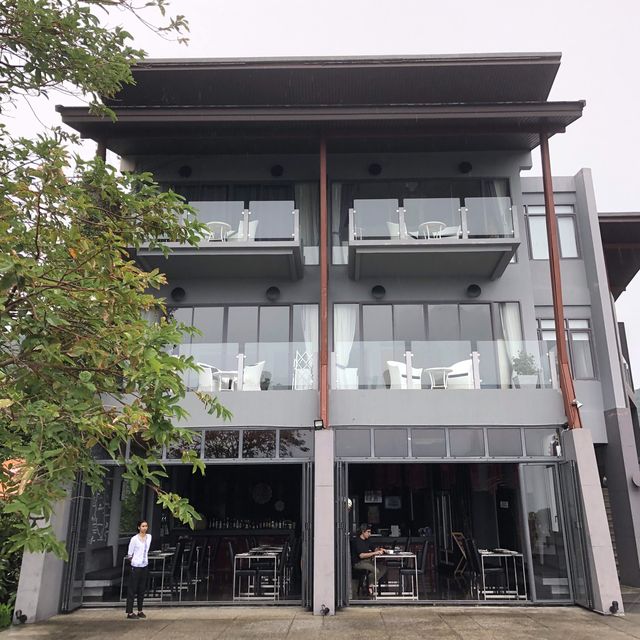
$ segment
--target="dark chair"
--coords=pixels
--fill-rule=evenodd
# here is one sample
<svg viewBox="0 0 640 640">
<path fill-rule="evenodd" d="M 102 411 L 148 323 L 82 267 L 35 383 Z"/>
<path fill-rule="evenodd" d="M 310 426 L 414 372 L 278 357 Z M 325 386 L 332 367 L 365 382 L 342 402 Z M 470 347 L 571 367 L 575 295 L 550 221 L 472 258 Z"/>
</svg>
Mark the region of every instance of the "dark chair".
<svg viewBox="0 0 640 640">
<path fill-rule="evenodd" d="M 427 560 L 431 557 L 429 545 L 432 544 L 426 539 L 420 546 L 416 554 L 416 558 L 418 581 L 426 576 L 427 572 Z M 418 588 L 418 584 L 412 584 L 415 578 L 416 572 L 413 568 L 401 568 L 399 572 L 398 595 L 402 595 L 405 577 L 409 579 L 417 595 L 419 593 Z M 415 543 L 411 544 L 407 543 L 408 550 L 415 552 Z"/>
<path fill-rule="evenodd" d="M 154 569 L 150 570 L 148 574 L 154 596 L 159 585 L 162 590 L 162 585 L 168 584 L 170 588 L 172 596 L 178 596 L 181 588 L 181 578 L 182 562 L 186 540 L 180 538 L 177 543 L 175 552 L 171 557 L 170 566 L 160 570 Z M 160 596 L 162 600 L 163 595 L 161 592 Z"/>
<path fill-rule="evenodd" d="M 257 597 L 261 597 L 260 582 L 258 576 L 258 570 L 255 566 L 253 567 L 236 568 L 236 555 L 232 542 L 228 539 L 227 545 L 233 571 L 234 578 L 233 591 L 233 598 L 240 597 L 248 597 L 252 595 Z M 243 579 L 246 579 L 246 591 L 242 592 Z"/>
<path fill-rule="evenodd" d="M 286 568 L 290 551 L 289 540 L 284 543 L 282 552 L 279 559 L 279 564 L 274 572 L 273 560 L 264 560 L 257 565 L 257 569 L 259 589 L 260 593 L 264 594 L 266 590 L 271 590 L 275 598 L 279 598 L 281 594 L 284 596 Z"/>
<path fill-rule="evenodd" d="M 469 538 L 465 538 L 465 544 L 467 552 L 467 557 L 470 561 L 472 580 L 472 588 L 475 586 L 476 597 L 479 601 L 481 593 L 484 600 L 487 598 L 487 594 L 498 595 L 505 592 L 505 570 L 501 567 L 487 566 L 482 563 L 477 547 L 474 540 Z"/>
</svg>

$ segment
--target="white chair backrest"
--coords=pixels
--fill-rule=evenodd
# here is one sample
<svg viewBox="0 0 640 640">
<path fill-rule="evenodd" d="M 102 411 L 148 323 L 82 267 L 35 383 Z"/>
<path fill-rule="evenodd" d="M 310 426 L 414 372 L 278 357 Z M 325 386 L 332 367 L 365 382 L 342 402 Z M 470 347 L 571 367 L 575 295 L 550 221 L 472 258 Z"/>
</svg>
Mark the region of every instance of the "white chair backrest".
<svg viewBox="0 0 640 640">
<path fill-rule="evenodd" d="M 408 389 L 406 370 L 406 365 L 404 362 L 394 361 L 387 361 L 387 363 L 390 379 L 390 389 Z M 422 368 L 412 368 L 412 388 L 417 389 L 421 388 Z"/>
<path fill-rule="evenodd" d="M 292 386 L 294 390 L 298 390 L 313 389 L 313 355 L 308 352 L 301 352 L 296 350 L 294 361 Z"/>
<path fill-rule="evenodd" d="M 395 222 L 387 221 L 386 223 L 389 234 L 390 239 L 395 240 L 401 239 L 400 232 L 400 224 Z M 404 225 L 403 234 L 404 238 L 410 237 L 406 229 L 406 225 Z"/>
<path fill-rule="evenodd" d="M 197 391 L 203 393 L 211 393 L 217 391 L 216 385 L 214 384 L 213 369 L 211 366 L 204 363 L 196 363 L 203 369 L 198 374 L 198 384 Z"/>
<path fill-rule="evenodd" d="M 266 361 L 261 361 L 254 365 L 246 366 L 244 367 L 243 382 L 243 390 L 248 390 L 261 391 L 260 383 L 262 372 Z"/>
<path fill-rule="evenodd" d="M 473 389 L 473 368 L 472 359 L 468 359 L 449 365 L 452 370 L 448 375 L 447 380 L 447 388 L 469 389 Z"/>
<path fill-rule="evenodd" d="M 336 367 L 336 389 L 359 389 L 358 368 L 356 367 L 349 367 L 345 368 L 341 367 Z"/>
</svg>

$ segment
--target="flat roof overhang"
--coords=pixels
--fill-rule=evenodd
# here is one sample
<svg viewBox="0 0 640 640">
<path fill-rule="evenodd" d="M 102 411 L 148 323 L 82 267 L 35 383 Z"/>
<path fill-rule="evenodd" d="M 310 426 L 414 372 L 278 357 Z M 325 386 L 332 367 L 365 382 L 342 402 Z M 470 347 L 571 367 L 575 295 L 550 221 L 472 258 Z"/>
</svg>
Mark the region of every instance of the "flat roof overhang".
<svg viewBox="0 0 640 640">
<path fill-rule="evenodd" d="M 603 247 L 610 289 L 615 300 L 621 295 L 640 270 L 640 212 L 626 212 L 622 213 L 608 212 L 598 214 Z"/>
<path fill-rule="evenodd" d="M 286 106 L 384 104 L 536 102 L 547 99 L 560 65 L 561 53 L 509 53 L 403 56 L 214 59 L 148 59 L 136 65 L 132 69 L 136 84 L 125 86 L 116 98 L 107 102 L 115 108 L 137 105 L 169 106 L 174 105 L 277 105 Z"/>
<path fill-rule="evenodd" d="M 351 241 L 349 245 L 349 275 L 354 279 L 389 276 L 400 277 L 438 277 L 465 276 L 490 280 L 495 280 L 503 274 L 520 243 L 519 238 L 461 239 L 404 242 Z"/>
<path fill-rule="evenodd" d="M 165 153 L 194 155 L 216 153 L 317 153 L 319 138 L 326 138 L 329 152 L 369 152 L 496 150 L 531 150 L 539 144 L 539 133 L 545 132 L 551 135 L 565 131 L 567 126 L 581 117 L 585 101 L 505 104 L 439 104 L 366 106 L 272 107 L 122 107 L 117 109 L 117 122 L 91 114 L 85 107 L 57 107 L 65 124 L 77 130 L 83 137 L 100 141 L 113 151 L 124 156 Z"/>
<path fill-rule="evenodd" d="M 176 243 L 167 243 L 172 252 L 166 258 L 161 251 L 142 248 L 135 253 L 135 258 L 146 271 L 157 268 L 171 279 L 216 278 L 228 279 L 265 278 L 287 279 L 293 281 L 300 279 L 303 274 L 302 250 L 299 243 L 289 242 L 255 242 L 245 243 L 206 243 L 198 247 Z"/>
</svg>

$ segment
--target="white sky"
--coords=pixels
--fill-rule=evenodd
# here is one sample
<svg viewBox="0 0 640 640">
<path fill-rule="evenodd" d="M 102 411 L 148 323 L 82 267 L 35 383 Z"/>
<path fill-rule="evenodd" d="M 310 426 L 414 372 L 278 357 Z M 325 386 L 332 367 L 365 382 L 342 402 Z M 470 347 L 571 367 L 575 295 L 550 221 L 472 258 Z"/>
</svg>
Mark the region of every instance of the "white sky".
<svg viewBox="0 0 640 640">
<path fill-rule="evenodd" d="M 583 118 L 550 141 L 553 175 L 573 175 L 584 166 L 592 169 L 599 211 L 640 211 L 640 193 L 636 186 L 639 174 L 640 126 L 636 113 L 640 98 L 638 34 L 640 30 L 640 0 L 539 0 L 530 3 L 519 0 L 459 0 L 453 3 L 440 0 L 327 0 L 319 1 L 301 0 L 174 0 L 168 11 L 185 13 L 191 28 L 189 47 L 159 39 L 139 25 L 127 25 L 137 38 L 135 45 L 145 49 L 151 57 L 221 57 L 434 54 L 514 52 L 562 52 L 562 64 L 551 93 L 550 100 L 587 100 Z M 634 364 L 636 387 L 640 386 L 640 278 L 636 278 L 617 304 L 618 318 L 626 322 Z M 41 121 L 56 122 L 53 104 L 37 106 Z M 539 150 L 535 150 L 532 175 L 539 175 Z M 14 125 L 22 125 L 24 108 Z M 71 104 L 65 96 L 56 101 Z"/>
</svg>

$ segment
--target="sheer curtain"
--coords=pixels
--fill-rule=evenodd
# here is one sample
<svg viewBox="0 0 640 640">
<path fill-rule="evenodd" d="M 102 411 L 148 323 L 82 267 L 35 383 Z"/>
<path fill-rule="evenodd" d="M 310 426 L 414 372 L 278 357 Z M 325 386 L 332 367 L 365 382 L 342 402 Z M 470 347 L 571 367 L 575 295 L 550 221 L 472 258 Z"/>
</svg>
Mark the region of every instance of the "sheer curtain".
<svg viewBox="0 0 640 640">
<path fill-rule="evenodd" d="M 357 368 L 350 368 L 348 367 L 353 346 L 358 315 L 358 305 L 352 304 L 339 304 L 334 306 L 334 327 L 333 325 L 334 338 L 336 373 L 336 388 L 340 389 L 357 388 Z"/>
<path fill-rule="evenodd" d="M 319 185 L 316 183 L 297 183 L 294 188 L 294 196 L 296 207 L 299 211 L 300 232 L 304 255 L 305 264 L 319 264 Z"/>
<path fill-rule="evenodd" d="M 302 327 L 305 346 L 305 361 L 301 364 L 311 366 L 307 368 L 311 375 L 305 380 L 306 384 L 304 387 L 309 389 L 318 388 L 314 381 L 317 381 L 318 326 L 318 305 L 302 305 Z"/>
<path fill-rule="evenodd" d="M 514 302 L 503 302 L 499 304 L 499 314 L 503 339 L 498 342 L 499 366 L 501 385 L 502 388 L 509 388 L 512 384 L 512 362 L 514 358 L 520 350 L 524 349 L 519 304 Z"/>
</svg>

